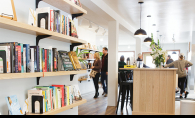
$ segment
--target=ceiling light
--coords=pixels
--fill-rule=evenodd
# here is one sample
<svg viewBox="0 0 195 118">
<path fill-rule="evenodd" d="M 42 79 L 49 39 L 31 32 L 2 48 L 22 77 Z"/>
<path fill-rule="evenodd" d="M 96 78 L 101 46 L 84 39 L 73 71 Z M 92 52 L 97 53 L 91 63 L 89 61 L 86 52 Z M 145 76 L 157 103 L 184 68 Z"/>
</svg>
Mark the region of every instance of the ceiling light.
<svg viewBox="0 0 195 118">
<path fill-rule="evenodd" d="M 97 34 L 99 30 L 99 26 L 98 29 L 95 30 L 95 31 Z"/>
<path fill-rule="evenodd" d="M 90 21 L 89 29 L 92 29 L 92 23 Z"/>
<path fill-rule="evenodd" d="M 149 37 L 145 39 L 144 42 L 152 42 L 152 39 Z"/>
<path fill-rule="evenodd" d="M 103 38 L 101 38 L 100 41 L 103 42 Z"/>
<path fill-rule="evenodd" d="M 139 2 L 140 6 L 140 29 L 137 30 L 134 35 L 136 36 L 134 37 L 145 37 L 147 34 L 145 30 L 141 29 L 141 15 L 142 9 L 141 8 L 141 4 L 145 3 L 143 2 Z"/>
</svg>

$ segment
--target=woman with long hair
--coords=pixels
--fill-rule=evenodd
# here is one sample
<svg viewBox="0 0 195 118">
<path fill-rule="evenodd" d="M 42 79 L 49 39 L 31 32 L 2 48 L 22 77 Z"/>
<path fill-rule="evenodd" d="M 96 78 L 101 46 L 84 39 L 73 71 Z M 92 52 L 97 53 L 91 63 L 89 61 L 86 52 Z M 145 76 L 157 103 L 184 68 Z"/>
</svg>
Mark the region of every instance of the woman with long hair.
<svg viewBox="0 0 195 118">
<path fill-rule="evenodd" d="M 92 67 L 91 68 L 92 70 L 97 72 L 97 75 L 96 73 L 95 78 L 93 78 L 94 85 L 95 87 L 95 94 L 94 98 L 97 98 L 99 95 L 99 91 L 98 93 L 99 87 L 99 85 L 98 84 L 101 70 L 102 66 L 99 53 L 98 52 L 94 54 L 94 58 L 95 60 Z"/>
<path fill-rule="evenodd" d="M 185 98 L 187 98 L 187 96 L 189 93 L 185 91 L 184 86 L 184 84 L 186 80 L 186 74 L 187 76 L 186 72 L 186 68 L 191 66 L 194 65 L 190 62 L 186 60 L 184 60 L 184 55 L 182 52 L 179 56 L 179 60 L 175 61 L 170 64 L 166 65 L 165 68 L 173 66 L 176 68 L 177 68 L 179 69 L 175 72 L 178 74 L 178 78 L 179 88 L 181 89 L 180 94 L 180 98 L 184 98 L 182 97 L 183 91 L 185 94 Z"/>
</svg>

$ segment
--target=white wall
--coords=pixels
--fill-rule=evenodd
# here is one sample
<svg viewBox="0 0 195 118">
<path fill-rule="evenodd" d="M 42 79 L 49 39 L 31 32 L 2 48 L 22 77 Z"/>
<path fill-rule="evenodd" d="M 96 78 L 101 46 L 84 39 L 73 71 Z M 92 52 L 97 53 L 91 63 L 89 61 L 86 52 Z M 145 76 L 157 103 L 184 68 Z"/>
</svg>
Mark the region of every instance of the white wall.
<svg viewBox="0 0 195 118">
<path fill-rule="evenodd" d="M 22 78 L 24 79 L 6 80 L 1 80 L 0 83 L 0 114 L 1 112 L 3 116 L 8 114 L 8 108 L 5 99 L 5 97 L 12 95 L 17 95 L 21 107 L 22 107 L 26 98 L 27 98 L 27 91 L 35 86 L 36 86 L 36 78 Z M 22 43 L 29 44 L 32 46 L 36 44 L 36 36 L 34 35 L 30 35 L 13 31 L 2 29 L 0 29 L 0 36 L 1 34 L 0 42 L 18 42 Z M 29 8 L 35 9 L 35 0 L 14 0 L 18 22 L 28 23 Z M 76 75 L 71 83 L 70 80 L 70 76 L 65 76 L 49 77 L 41 78 L 40 81 L 40 86 L 49 86 L 53 84 L 73 85 L 77 85 L 78 83 L 78 76 L 80 75 Z M 62 42 L 49 39 L 44 39 L 40 41 L 39 46 L 42 48 L 50 48 L 54 47 L 58 49 L 59 50 L 63 50 L 70 51 L 70 45 L 71 44 Z M 77 115 L 78 113 L 78 106 L 74 108 L 60 113 L 60 115 L 69 115 L 67 114 L 73 115 Z M 40 2 L 39 7 L 46 7 L 51 5 L 49 5 L 43 2 Z M 76 19 L 75 22 L 76 26 L 78 26 L 78 22 Z M 61 11 L 62 14 L 67 15 L 66 13 L 62 12 Z M 57 9 L 55 8 L 51 6 L 53 9 Z"/>
<path fill-rule="evenodd" d="M 82 27 L 78 27 L 78 33 L 79 39 L 81 39 L 85 40 L 92 45 L 96 45 L 96 34 L 94 30 L 94 32 L 89 30 Z M 81 93 L 81 94 L 85 94 L 90 92 L 94 92 L 94 96 L 95 95 L 95 91 L 94 84 L 92 79 L 89 79 L 89 81 L 82 81 L 80 84 L 80 82 L 78 83 Z M 85 76 L 89 78 L 89 76 L 90 72 L 85 73 L 87 74 L 80 74 L 79 77 Z M 93 61 L 90 61 L 90 63 L 93 63 Z M 90 52 L 93 53 L 95 52 Z"/>
</svg>

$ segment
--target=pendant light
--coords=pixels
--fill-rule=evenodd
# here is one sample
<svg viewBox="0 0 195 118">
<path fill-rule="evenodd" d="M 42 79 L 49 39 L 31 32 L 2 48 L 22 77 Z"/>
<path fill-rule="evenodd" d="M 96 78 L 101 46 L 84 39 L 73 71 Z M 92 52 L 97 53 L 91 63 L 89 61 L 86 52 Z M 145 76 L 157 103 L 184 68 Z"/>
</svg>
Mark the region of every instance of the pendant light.
<svg viewBox="0 0 195 118">
<path fill-rule="evenodd" d="M 151 43 L 152 42 L 152 38 L 150 38 L 149 35 L 148 38 L 145 39 L 144 42 L 146 42 L 146 43 L 148 42 Z M 148 17 L 148 19 L 151 17 L 151 15 L 146 16 Z M 148 23 L 149 26 L 148 26 L 148 28 L 151 26 L 149 25 L 150 23 Z M 148 21 L 149 21 L 149 20 Z"/>
<path fill-rule="evenodd" d="M 145 30 L 141 29 L 141 13 L 142 11 L 141 4 L 145 3 L 143 2 L 138 2 L 140 5 L 140 29 L 137 30 L 134 35 L 136 36 L 134 37 L 146 37 L 147 34 Z"/>
<path fill-rule="evenodd" d="M 175 44 L 174 33 L 173 36 L 174 48 L 175 50 Z M 177 54 L 175 51 L 171 54 Z"/>
</svg>

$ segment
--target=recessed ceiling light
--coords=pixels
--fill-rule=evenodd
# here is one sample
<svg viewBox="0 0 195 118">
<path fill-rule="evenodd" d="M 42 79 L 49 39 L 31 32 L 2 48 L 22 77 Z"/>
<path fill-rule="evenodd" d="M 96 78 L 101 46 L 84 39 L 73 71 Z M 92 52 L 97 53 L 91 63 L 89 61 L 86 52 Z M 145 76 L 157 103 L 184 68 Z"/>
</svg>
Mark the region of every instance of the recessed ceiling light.
<svg viewBox="0 0 195 118">
<path fill-rule="evenodd" d="M 156 26 L 156 24 L 151 25 L 154 26 Z"/>
</svg>

